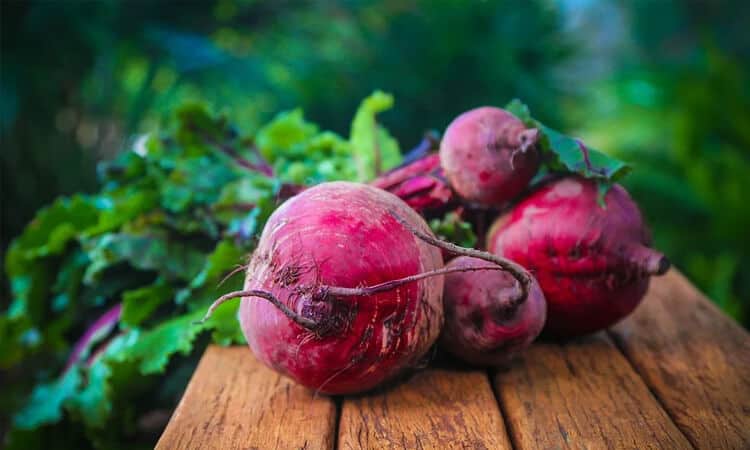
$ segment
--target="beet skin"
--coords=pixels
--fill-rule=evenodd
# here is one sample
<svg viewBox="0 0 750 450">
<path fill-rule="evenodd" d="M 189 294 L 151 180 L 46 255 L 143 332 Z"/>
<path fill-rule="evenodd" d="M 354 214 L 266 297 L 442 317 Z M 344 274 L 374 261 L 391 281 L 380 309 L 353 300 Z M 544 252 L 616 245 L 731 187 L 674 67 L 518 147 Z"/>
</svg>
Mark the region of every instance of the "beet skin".
<svg viewBox="0 0 750 450">
<path fill-rule="evenodd" d="M 475 271 L 451 273 L 445 276 L 444 300 L 445 310 L 445 326 L 441 335 L 440 344 L 456 357 L 475 365 L 488 366 L 502 365 L 527 348 L 540 333 L 545 323 L 546 311 L 545 299 L 537 282 L 532 279 L 527 298 L 518 300 L 519 284 L 511 274 L 505 271 Z M 487 262 L 471 257 L 461 256 L 450 261 L 445 267 L 486 267 Z"/>
<path fill-rule="evenodd" d="M 245 291 L 256 290 L 271 293 L 290 310 L 286 314 L 267 300 L 251 297 L 242 297 L 239 315 L 242 330 L 252 350 L 262 362 L 302 384 L 323 393 L 342 394 L 369 390 L 417 364 L 435 342 L 443 324 L 442 275 L 400 285 L 390 290 L 369 295 L 332 295 L 325 286 L 356 288 L 373 285 L 442 268 L 443 264 L 440 250 L 418 238 L 393 216 L 394 212 L 416 229 L 433 235 L 424 220 L 401 200 L 389 193 L 371 186 L 345 182 L 331 182 L 310 188 L 285 202 L 269 218 L 246 272 Z"/>
<path fill-rule="evenodd" d="M 503 204 L 521 193 L 538 170 L 540 163 L 540 155 L 536 144 L 538 140 L 538 130 L 526 128 L 520 120 L 510 113 L 502 109 L 493 107 L 481 107 L 466 112 L 454 119 L 446 130 L 440 145 L 440 161 L 446 177 L 455 191 L 466 200 L 490 206 Z"/>
<path fill-rule="evenodd" d="M 650 276 L 665 273 L 670 263 L 661 253 L 649 248 L 650 237 L 637 206 L 621 185 L 614 185 L 605 196 L 606 209 L 598 204 L 597 183 L 577 177 L 568 177 L 543 186 L 521 202 L 507 215 L 499 218 L 488 236 L 488 250 L 515 261 L 530 270 L 541 286 L 548 304 L 546 334 L 558 336 L 572 336 L 590 333 L 606 328 L 629 314 L 639 304 L 647 289 Z"/>
</svg>

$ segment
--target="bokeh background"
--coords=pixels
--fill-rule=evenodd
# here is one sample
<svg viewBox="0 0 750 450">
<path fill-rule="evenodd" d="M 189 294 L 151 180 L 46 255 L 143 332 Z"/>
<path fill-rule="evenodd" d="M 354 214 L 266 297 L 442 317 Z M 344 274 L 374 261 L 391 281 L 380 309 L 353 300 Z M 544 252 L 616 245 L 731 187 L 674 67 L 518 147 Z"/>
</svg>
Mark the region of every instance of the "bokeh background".
<svg viewBox="0 0 750 450">
<path fill-rule="evenodd" d="M 746 196 L 750 189 L 750 39 L 750 9 L 744 1 L 592 0 L 459 2 L 402 0 L 323 2 L 222 0 L 214 1 L 11 1 L 2 4 L 2 68 L 0 113 L 2 136 L 2 250 L 40 208 L 61 194 L 96 190 L 96 163 L 121 151 L 134 133 L 151 130 L 186 99 L 203 99 L 250 129 L 282 110 L 301 106 L 309 118 L 328 129 L 345 133 L 358 102 L 376 87 L 395 94 L 396 107 L 381 119 L 406 149 L 416 143 L 427 128 L 442 130 L 454 115 L 481 104 L 503 104 L 515 96 L 525 100 L 537 117 L 633 164 L 636 170 L 624 181 L 650 220 L 657 246 L 665 250 L 677 266 L 725 310 L 747 326 L 750 322 L 750 237 L 750 213 Z"/>
<path fill-rule="evenodd" d="M 61 194 L 98 191 L 96 165 L 131 147 L 134 135 L 153 130 L 186 100 L 203 100 L 250 131 L 281 111 L 301 106 L 308 119 L 345 136 L 358 103 L 376 88 L 395 94 L 396 107 L 379 118 L 405 149 L 417 144 L 427 129 L 441 130 L 461 111 L 484 104 L 503 105 L 516 96 L 525 101 L 539 120 L 586 140 L 590 145 L 630 162 L 635 170 L 623 181 L 648 217 L 658 247 L 728 314 L 750 326 L 750 210 L 746 196 L 750 188 L 750 7 L 743 0 L 545 0 L 467 1 L 445 0 L 373 0 L 309 2 L 238 0 L 191 1 L 2 1 L 2 52 L 0 56 L 0 130 L 2 138 L 2 253 L 39 209 Z M 7 305 L 7 281 L 4 277 L 2 309 Z"/>
</svg>

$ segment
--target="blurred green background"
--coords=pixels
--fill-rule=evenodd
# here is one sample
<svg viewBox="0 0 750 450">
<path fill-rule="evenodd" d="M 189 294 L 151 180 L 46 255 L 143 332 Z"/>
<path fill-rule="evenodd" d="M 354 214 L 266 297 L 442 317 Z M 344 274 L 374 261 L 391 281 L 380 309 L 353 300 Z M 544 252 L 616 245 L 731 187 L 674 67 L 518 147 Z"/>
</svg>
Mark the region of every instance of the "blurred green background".
<svg viewBox="0 0 750 450">
<path fill-rule="evenodd" d="M 156 130 L 184 101 L 200 99 L 226 115 L 245 132 L 254 130 L 282 110 L 303 107 L 307 119 L 346 137 L 356 106 L 376 88 L 395 94 L 396 107 L 378 117 L 405 150 L 417 144 L 427 129 L 442 130 L 460 112 L 483 104 L 503 105 L 516 96 L 528 104 L 536 118 L 632 163 L 635 169 L 624 181 L 649 220 L 657 246 L 728 314 L 750 327 L 750 214 L 743 195 L 750 190 L 750 32 L 750 9 L 744 1 L 592 0 L 487 1 L 411 0 L 301 2 L 241 0 L 191 1 L 8 1 L 0 4 L 1 27 L 0 82 L 0 130 L 2 138 L 2 253 L 41 207 L 63 194 L 98 191 L 97 164 L 133 147 L 136 135 Z M 55 365 L 40 353 L 0 377 L 15 393 L 0 403 L 1 410 L 16 409 L 36 381 L 54 380 L 69 344 L 54 347 Z M 200 345 L 184 364 L 169 369 L 169 377 L 178 379 L 162 403 L 173 406 L 193 369 Z M 65 422 L 54 430 L 84 439 Z M 4 276 L 0 309 L 5 312 L 9 297 Z M 149 448 L 161 428 L 153 427 L 142 448 Z M 87 315 L 66 336 L 72 336 L 93 319 Z M 132 432 L 116 424 L 113 436 Z M 0 442 L 8 420 L 0 416 Z M 113 438 L 95 445 L 107 449 Z"/>
<path fill-rule="evenodd" d="M 307 116 L 329 130 L 344 132 L 359 100 L 378 87 L 394 94 L 398 105 L 382 119 L 404 148 L 412 147 L 427 128 L 442 130 L 454 115 L 480 104 L 503 104 L 514 96 L 523 99 L 540 119 L 582 137 L 595 146 L 632 162 L 637 168 L 625 183 L 642 207 L 653 229 L 657 246 L 666 251 L 677 265 L 727 312 L 747 326 L 750 322 L 749 217 L 745 196 L 750 187 L 750 34 L 741 28 L 750 23 L 749 9 L 744 1 L 594 1 L 588 0 L 475 2 L 406 0 L 327 2 L 220 0 L 209 2 L 129 1 L 65 2 L 31 1 L 2 3 L 2 68 L 0 113 L 2 134 L 2 250 L 40 208 L 60 194 L 96 190 L 95 162 L 111 157 L 129 144 L 129 136 L 151 129 L 185 99 L 202 99 L 249 128 L 256 126 L 279 110 L 302 106 Z"/>
</svg>

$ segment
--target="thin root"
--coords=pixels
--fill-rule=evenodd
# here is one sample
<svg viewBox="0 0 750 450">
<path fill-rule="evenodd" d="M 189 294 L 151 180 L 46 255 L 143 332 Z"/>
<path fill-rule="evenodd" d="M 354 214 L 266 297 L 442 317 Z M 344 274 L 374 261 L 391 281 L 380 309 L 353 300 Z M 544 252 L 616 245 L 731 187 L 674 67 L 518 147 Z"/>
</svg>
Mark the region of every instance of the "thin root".
<svg viewBox="0 0 750 450">
<path fill-rule="evenodd" d="M 531 284 L 531 278 L 527 271 L 521 266 L 505 258 L 500 257 L 487 252 L 474 249 L 465 248 L 429 235 L 416 228 L 405 220 L 398 214 L 391 209 L 390 213 L 395 219 L 416 236 L 420 239 L 430 244 L 438 247 L 448 252 L 460 255 L 473 257 L 487 261 L 495 264 L 507 271 L 520 283 L 521 289 L 520 297 L 513 301 L 525 301 L 528 295 L 529 288 Z"/>
<path fill-rule="evenodd" d="M 218 283 L 218 287 L 222 286 L 228 279 L 232 277 L 238 273 L 243 271 L 247 269 L 249 265 L 245 264 L 247 265 L 240 265 L 234 269 L 222 278 L 222 280 Z"/>
<path fill-rule="evenodd" d="M 311 331 L 315 331 L 318 325 L 315 321 L 301 316 L 292 310 L 279 300 L 272 294 L 268 292 L 259 290 L 249 290 L 245 291 L 239 291 L 231 292 L 222 296 L 211 304 L 203 318 L 194 324 L 202 324 L 211 317 L 216 308 L 225 302 L 238 297 L 256 297 L 265 299 L 275 306 L 290 319 L 299 325 Z"/>
<path fill-rule="evenodd" d="M 322 286 L 329 294 L 337 296 L 363 296 L 372 295 L 380 292 L 392 290 L 404 284 L 435 276 L 457 272 L 461 272 L 485 270 L 504 270 L 504 268 L 496 266 L 472 267 L 459 267 L 438 269 L 393 280 L 391 280 L 371 286 L 365 286 L 357 288 L 348 288 L 333 286 Z"/>
</svg>

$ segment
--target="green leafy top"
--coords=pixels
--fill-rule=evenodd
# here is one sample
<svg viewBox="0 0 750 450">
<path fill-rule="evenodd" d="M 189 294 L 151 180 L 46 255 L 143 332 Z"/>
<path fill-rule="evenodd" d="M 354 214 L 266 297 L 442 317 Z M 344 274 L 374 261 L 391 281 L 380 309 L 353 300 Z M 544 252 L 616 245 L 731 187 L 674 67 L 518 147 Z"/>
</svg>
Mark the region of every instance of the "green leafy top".
<svg viewBox="0 0 750 450">
<path fill-rule="evenodd" d="M 1 388 L 3 413 L 15 412 L 13 435 L 41 427 L 63 426 L 67 419 L 83 423 L 87 439 L 106 449 L 134 427 L 135 416 L 145 412 L 134 408 L 159 408 L 159 401 L 128 403 L 129 396 L 155 389 L 155 383 L 168 383 L 182 376 L 179 367 L 187 356 L 199 354 L 209 340 L 200 338 L 207 331 L 214 342 L 225 345 L 244 341 L 235 317 L 237 304 L 224 306 L 202 325 L 193 325 L 215 298 L 241 286 L 241 275 L 220 283 L 226 274 L 244 263 L 265 220 L 283 199 L 303 186 L 329 180 L 367 180 L 376 174 L 371 166 L 378 161 L 384 170 L 401 163 L 397 142 L 376 122 L 375 115 L 391 107 L 393 98 L 379 91 L 363 101 L 353 121 L 348 140 L 306 121 L 300 109 L 280 114 L 253 136 L 246 136 L 226 119 L 195 103 L 178 109 L 175 120 L 158 133 L 137 137 L 131 150 L 100 166 L 101 192 L 62 198 L 40 212 L 8 249 L 5 265 L 13 296 L 9 310 L 0 316 L 0 368 L 16 373 L 40 373 L 41 379 L 18 376 Z M 87 351 L 74 352 L 69 337 L 85 335 L 94 337 L 77 345 Z M 100 315 L 121 304 L 115 319 L 102 326 Z M 129 422 L 113 431 L 104 425 L 114 421 Z M 25 402 L 16 392 L 32 392 Z"/>
<path fill-rule="evenodd" d="M 559 132 L 532 118 L 529 107 L 517 99 L 513 99 L 505 108 L 528 126 L 536 128 L 540 131 L 540 147 L 545 156 L 545 164 L 548 170 L 576 173 L 584 177 L 595 179 L 607 186 L 617 181 L 629 173 L 631 169 L 629 165 L 598 150 L 586 146 L 579 140 Z"/>
</svg>

